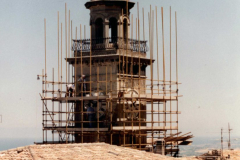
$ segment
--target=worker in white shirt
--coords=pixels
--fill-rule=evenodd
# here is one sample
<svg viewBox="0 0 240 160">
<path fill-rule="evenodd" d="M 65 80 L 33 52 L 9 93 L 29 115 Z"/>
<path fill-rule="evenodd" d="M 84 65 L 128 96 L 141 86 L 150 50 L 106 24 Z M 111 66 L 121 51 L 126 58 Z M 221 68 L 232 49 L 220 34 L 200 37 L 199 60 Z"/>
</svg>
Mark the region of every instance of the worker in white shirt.
<svg viewBox="0 0 240 160">
<path fill-rule="evenodd" d="M 68 96 L 73 97 L 73 95 L 75 91 L 75 85 L 73 84 L 68 84 L 69 85 L 66 85 L 67 89 L 67 93 L 66 96 L 67 94 L 66 98 Z"/>
</svg>

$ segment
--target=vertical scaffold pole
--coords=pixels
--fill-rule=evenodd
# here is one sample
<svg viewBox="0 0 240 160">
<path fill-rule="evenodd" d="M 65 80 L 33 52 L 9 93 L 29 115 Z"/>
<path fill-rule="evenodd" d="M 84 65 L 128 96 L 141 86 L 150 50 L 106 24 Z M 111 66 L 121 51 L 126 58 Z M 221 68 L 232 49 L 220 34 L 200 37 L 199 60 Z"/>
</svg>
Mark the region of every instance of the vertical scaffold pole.
<svg viewBox="0 0 240 160">
<path fill-rule="evenodd" d="M 60 96 L 62 96 L 62 77 L 63 79 L 62 74 L 63 74 L 62 71 L 62 50 L 63 52 L 62 47 L 62 41 L 63 37 L 62 39 L 63 35 L 62 37 L 63 34 L 62 27 L 63 29 L 62 24 L 61 22 L 61 83 L 60 88 L 61 86 L 60 92 Z M 62 126 L 62 102 L 60 102 L 60 106 L 59 121 L 59 126 L 63 127 Z M 62 137 L 62 132 L 61 135 Z"/>
<path fill-rule="evenodd" d="M 60 81 L 59 74 L 60 76 L 59 71 L 60 68 L 59 67 L 59 59 L 60 61 L 59 57 L 60 59 L 59 54 L 59 10 L 58 12 L 58 84 L 59 82 Z M 58 85 L 58 89 L 60 89 L 60 84 L 59 84 Z"/>
<path fill-rule="evenodd" d="M 58 94 L 61 94 L 59 93 L 60 87 L 60 82 L 59 84 L 60 80 L 60 65 L 59 67 L 60 63 L 59 65 L 60 61 L 60 51 L 59 46 L 60 48 L 59 44 L 60 46 L 59 34 L 60 36 L 59 31 L 60 33 L 59 28 L 59 10 L 58 12 Z M 60 108 L 60 101 L 58 104 L 58 112 L 59 112 Z M 61 114 L 58 113 L 58 119 L 59 121 L 59 115 Z M 60 135 L 58 139 L 60 142 Z M 58 121 L 58 126 L 59 126 L 59 122 Z"/>
<path fill-rule="evenodd" d="M 166 89 L 165 82 L 166 82 L 165 75 L 165 54 L 164 39 L 164 26 L 163 11 L 163 7 L 161 7 L 162 24 L 162 35 L 163 51 L 163 97 L 164 97 L 166 93 Z M 166 127 L 166 103 L 165 99 L 163 103 L 164 119 L 164 130 Z M 166 131 L 164 131 L 164 137 L 166 137 Z"/>
<path fill-rule="evenodd" d="M 153 132 L 154 122 L 154 108 L 153 99 L 152 99 L 154 94 L 154 90 L 153 92 L 154 86 L 153 88 L 154 84 L 153 86 L 154 82 L 152 81 L 154 81 L 153 72 L 154 68 L 153 67 L 153 56 L 154 40 L 154 11 L 152 11 L 152 20 L 151 18 L 152 24 L 151 22 L 152 30 L 151 28 L 152 33 L 151 38 L 152 38 L 152 42 L 151 47 L 152 47 L 151 58 L 151 88 L 152 86 L 151 91 L 151 106 L 152 120 L 151 119 L 152 123 L 151 122 L 152 126 L 152 144 L 153 146 L 154 131 Z"/>
<path fill-rule="evenodd" d="M 89 61 L 90 65 L 90 81 L 89 79 L 90 83 L 90 89 L 89 87 L 90 96 L 91 96 L 92 82 L 91 78 L 93 77 L 91 77 L 92 73 L 92 27 L 90 24 L 90 63 Z"/>
<path fill-rule="evenodd" d="M 171 88 L 172 84 L 172 59 L 171 61 L 172 57 L 172 51 L 171 53 L 172 45 L 171 38 L 172 34 L 171 27 L 172 26 L 171 19 L 171 5 L 170 7 L 170 134 L 172 134 L 172 92 Z"/>
<path fill-rule="evenodd" d="M 83 93 L 84 95 L 83 90 L 83 85 L 87 85 L 83 83 L 85 82 L 82 80 L 81 83 L 81 143 L 83 143 L 83 124 L 84 126 L 83 119 L 83 115 L 84 117 L 83 110 L 83 104 L 84 106 L 83 97 Z M 83 74 L 83 69 L 82 64 L 83 66 L 82 61 L 82 48 L 83 48 L 82 44 L 83 46 L 82 41 L 82 27 L 80 24 L 80 38 L 81 52 L 81 61 L 80 66 L 81 64 L 80 68 L 81 66 L 81 77 Z M 85 30 L 84 32 L 84 37 L 85 35 Z M 85 29 L 85 26 L 84 27 Z"/>
<path fill-rule="evenodd" d="M 43 131 L 43 144 L 44 142 L 44 122 L 45 124 L 44 119 L 44 111 L 45 113 L 44 104 L 44 100 L 42 100 L 42 117 Z M 42 95 L 44 95 L 44 82 L 45 84 L 44 80 L 45 76 L 44 75 L 44 68 L 42 71 L 42 76 L 43 74 L 42 79 Z"/>
<path fill-rule="evenodd" d="M 140 97 L 141 91 L 141 88 L 140 88 L 142 80 L 141 82 L 141 63 L 140 59 L 141 55 L 140 50 L 140 23 L 139 8 L 139 3 L 137 3 L 137 22 L 136 26 L 137 28 L 137 32 L 136 36 L 138 36 L 138 94 L 139 92 L 138 96 Z M 140 98 L 139 99 L 139 116 L 138 120 L 139 128 L 139 147 L 141 151 L 141 133 L 142 135 L 141 128 L 141 105 Z M 132 101 L 132 108 L 133 106 L 133 99 Z"/>
<path fill-rule="evenodd" d="M 76 93 L 77 95 L 77 85 L 78 87 L 77 82 L 77 70 L 76 72 L 77 68 L 76 69 L 77 65 L 76 67 L 77 63 L 77 58 L 76 60 L 77 54 L 77 26 L 76 28 L 76 32 L 75 41 L 76 39 L 75 52 L 73 53 L 74 55 L 74 80 L 75 90 L 74 97 L 77 97 Z M 80 114 L 76 113 L 76 108 L 78 107 L 76 102 L 75 100 L 73 114 L 75 114 L 79 115 Z M 74 123 L 76 127 L 76 118 L 74 118 Z M 77 110 L 78 112 L 80 111 L 78 110 Z M 77 120 L 79 120 L 78 117 Z M 72 43 L 72 40 L 71 41 Z"/>
<path fill-rule="evenodd" d="M 177 102 L 177 134 L 178 132 L 178 123 L 179 125 L 178 120 L 179 118 L 178 117 L 179 113 L 178 115 L 178 43 L 177 28 L 177 12 L 175 12 L 175 26 L 176 40 L 176 79 L 177 91 L 176 89 L 177 94 L 176 99 L 177 99 L 176 104 Z M 177 150 L 178 148 L 178 141 L 177 143 Z M 178 135 L 177 136 L 178 138 Z"/>
<path fill-rule="evenodd" d="M 131 70 L 130 68 L 131 72 L 130 71 L 131 74 L 131 89 L 134 90 L 134 86 L 133 71 L 133 51 L 131 51 Z M 130 22 L 132 26 L 131 29 L 131 42 L 133 39 L 133 26 L 134 22 L 133 15 L 131 15 L 131 21 Z M 131 144 L 132 142 L 132 148 L 133 146 L 133 140 L 134 136 L 132 133 L 132 140 Z M 132 129 L 133 127 L 133 115 L 131 116 L 132 118 Z M 133 47 L 133 42 L 132 44 L 132 49 Z M 133 104 L 131 104 L 132 106 L 133 108 Z"/>
<path fill-rule="evenodd" d="M 44 84 L 45 82 L 45 87 L 44 91 L 45 95 L 45 99 L 47 96 L 47 91 L 46 93 L 47 87 L 47 62 L 46 58 L 47 54 L 46 49 L 46 19 L 44 19 L 44 24 L 45 38 L 44 37 L 45 43 L 45 73 L 44 78 L 45 76 L 45 80 Z M 47 123 L 47 114 L 43 113 L 45 114 L 45 123 L 43 124 Z M 47 100 L 45 100 L 45 104 L 47 108 Z M 46 133 L 46 142 L 47 140 L 47 129 L 45 135 Z"/>
<path fill-rule="evenodd" d="M 112 146 L 113 133 L 112 130 L 113 132 L 113 121 L 112 123 L 113 117 L 112 102 L 112 88 L 113 90 L 112 83 L 112 72 L 113 68 L 112 70 L 113 65 L 111 65 L 110 75 L 111 73 L 110 78 L 110 88 L 111 86 L 110 91 L 111 89 L 110 93 L 110 97 L 111 95 L 110 100 L 110 104 L 111 102 L 110 107 L 110 115 L 111 115 L 110 119 L 111 131 L 110 129 L 111 133 L 111 141 L 110 139 L 111 143 Z"/>
<path fill-rule="evenodd" d="M 67 88 L 68 82 L 68 77 L 67 68 L 68 70 L 67 63 L 67 56 L 68 58 L 67 54 L 68 50 L 67 45 L 67 5 L 65 2 L 65 41 L 66 45 L 65 43 L 66 47 L 66 112 L 65 110 L 66 116 L 66 129 L 65 133 L 66 143 L 68 143 L 68 134 L 67 136 L 68 132 L 68 127 L 67 129 L 68 125 L 68 112 L 67 114 L 68 108 L 68 99 L 69 93 Z"/>
<path fill-rule="evenodd" d="M 52 70 L 53 77 L 52 75 L 52 98 L 54 98 L 54 84 L 55 86 L 54 81 L 54 67 Z M 52 124 L 56 123 L 54 121 L 54 101 L 52 101 L 52 112 L 49 112 L 49 114 L 52 114 Z M 54 131 L 52 131 L 52 139 L 54 143 Z"/>
<path fill-rule="evenodd" d="M 156 37 L 157 51 L 157 81 L 158 95 L 160 94 L 159 85 L 160 87 L 160 83 L 159 79 L 160 81 L 159 70 L 159 54 L 158 39 L 158 19 L 157 15 L 158 11 L 157 13 L 158 9 L 157 11 L 157 6 L 155 7 L 156 11 Z M 158 100 L 158 115 L 157 113 L 158 119 L 158 126 L 160 126 L 160 113 L 159 115 L 160 107 L 160 103 Z"/>
<path fill-rule="evenodd" d="M 99 122 L 100 124 L 99 119 L 99 64 L 97 64 L 97 94 L 98 92 L 97 97 L 97 141 L 98 143 L 100 138 L 99 133 Z"/>
<path fill-rule="evenodd" d="M 171 57 L 172 57 L 171 52 L 171 47 L 172 49 L 171 42 L 171 5 L 170 8 L 170 87 L 169 85 L 170 91 L 170 135 L 172 135 L 172 92 L 171 87 L 172 83 L 171 79 L 172 81 L 172 76 L 171 69 L 172 71 Z M 171 143 L 171 151 L 173 149 L 173 145 Z M 171 157 L 173 153 L 174 152 L 171 152 Z"/>
</svg>

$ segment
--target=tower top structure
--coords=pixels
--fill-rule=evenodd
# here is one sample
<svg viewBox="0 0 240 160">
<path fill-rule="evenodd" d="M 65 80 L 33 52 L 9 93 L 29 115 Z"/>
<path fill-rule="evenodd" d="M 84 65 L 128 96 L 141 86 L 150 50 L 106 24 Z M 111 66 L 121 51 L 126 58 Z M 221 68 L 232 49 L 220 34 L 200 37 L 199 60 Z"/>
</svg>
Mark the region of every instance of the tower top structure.
<svg viewBox="0 0 240 160">
<path fill-rule="evenodd" d="M 110 6 L 120 6 L 122 8 L 126 8 L 126 4 L 127 0 L 91 0 L 85 4 L 85 6 L 88 10 L 89 9 L 92 7 L 101 5 Z M 128 9 L 132 9 L 134 7 L 135 3 L 130 1 L 128 1 Z"/>
</svg>

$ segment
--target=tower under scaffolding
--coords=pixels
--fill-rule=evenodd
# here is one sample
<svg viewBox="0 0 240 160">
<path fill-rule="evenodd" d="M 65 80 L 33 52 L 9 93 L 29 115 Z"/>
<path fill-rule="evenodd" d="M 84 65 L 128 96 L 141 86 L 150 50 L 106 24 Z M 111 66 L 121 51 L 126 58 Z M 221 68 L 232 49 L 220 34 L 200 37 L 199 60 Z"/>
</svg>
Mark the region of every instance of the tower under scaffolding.
<svg viewBox="0 0 240 160">
<path fill-rule="evenodd" d="M 133 27 L 134 21 L 133 14 L 130 19 L 130 10 L 134 7 L 135 3 L 127 0 L 91 0 L 85 4 L 86 8 L 90 10 L 90 39 L 86 39 L 85 27 L 84 30 L 84 38 L 82 38 L 82 27 L 80 24 L 80 38 L 78 39 L 77 27 L 75 38 L 73 37 L 72 23 L 70 20 L 70 9 L 67 15 L 67 4 L 65 7 L 65 31 L 66 65 L 65 70 L 66 77 L 63 79 L 62 48 L 62 31 L 63 27 L 59 25 L 59 12 L 58 15 L 58 72 L 54 75 L 54 68 L 52 71 L 52 80 L 47 76 L 46 57 L 46 20 L 45 23 L 45 68 L 42 72 L 42 75 L 38 75 L 38 79 L 42 78 L 42 94 L 40 94 L 42 102 L 42 107 L 43 143 L 80 143 L 103 142 L 116 145 L 151 151 L 162 154 L 170 154 L 173 156 L 178 156 L 179 150 L 179 145 L 187 145 L 192 142 L 188 140 L 193 137 L 190 133 L 185 134 L 179 133 L 178 123 L 180 113 L 178 103 L 179 94 L 178 90 L 177 37 L 177 18 L 175 12 L 175 37 L 176 53 L 172 54 L 170 48 L 170 79 L 166 80 L 166 71 L 164 47 L 163 8 L 161 9 L 163 49 L 161 57 L 163 58 L 162 67 L 159 66 L 160 62 L 158 48 L 158 40 L 157 7 L 154 11 L 151 9 L 148 15 L 149 35 L 149 43 L 145 40 L 144 21 L 144 9 L 142 10 L 143 14 L 143 34 L 140 33 L 139 5 L 135 30 Z M 154 49 L 154 38 L 155 34 L 157 42 L 157 53 Z M 172 57 L 174 56 L 176 69 L 172 69 Z M 160 70 L 163 75 L 163 79 L 160 79 Z M 154 32 L 154 24 L 156 24 L 156 35 Z M 52 85 L 52 89 L 47 88 L 48 85 Z M 143 35 L 143 40 L 140 40 L 140 35 Z M 136 38 L 132 37 L 136 32 Z M 172 77 L 176 77 L 174 81 Z"/>
</svg>

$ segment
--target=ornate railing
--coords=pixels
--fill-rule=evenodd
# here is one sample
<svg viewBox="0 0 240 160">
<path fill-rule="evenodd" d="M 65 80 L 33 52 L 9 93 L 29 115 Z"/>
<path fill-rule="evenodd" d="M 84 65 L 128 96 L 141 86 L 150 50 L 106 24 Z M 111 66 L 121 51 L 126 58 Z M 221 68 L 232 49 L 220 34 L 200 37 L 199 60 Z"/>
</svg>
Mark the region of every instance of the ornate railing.
<svg viewBox="0 0 240 160">
<path fill-rule="evenodd" d="M 132 39 L 129 39 L 117 37 L 113 37 L 109 38 L 105 38 L 91 39 L 93 40 L 87 39 L 77 40 L 73 40 L 72 51 L 83 52 L 89 52 L 90 50 L 90 45 L 92 49 L 92 51 L 97 50 L 101 50 L 120 49 L 126 49 L 130 50 L 134 52 L 140 52 L 138 51 L 145 53 L 148 51 L 147 41 L 140 41 Z M 90 42 L 91 40 L 91 44 Z"/>
</svg>

